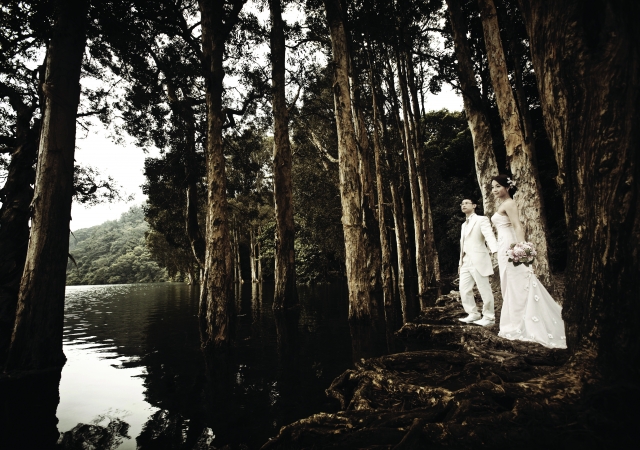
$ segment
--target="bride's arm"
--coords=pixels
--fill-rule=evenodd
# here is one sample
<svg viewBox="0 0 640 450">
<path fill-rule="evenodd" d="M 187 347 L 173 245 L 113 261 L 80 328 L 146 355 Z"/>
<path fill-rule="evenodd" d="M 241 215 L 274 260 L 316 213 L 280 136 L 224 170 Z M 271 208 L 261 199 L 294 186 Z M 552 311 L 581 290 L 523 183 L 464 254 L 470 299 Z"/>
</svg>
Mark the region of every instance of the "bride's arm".
<svg viewBox="0 0 640 450">
<path fill-rule="evenodd" d="M 511 200 L 504 205 L 504 209 L 508 216 L 516 234 L 516 238 L 518 242 L 525 242 L 525 237 L 523 228 L 519 218 L 519 215 L 515 201 Z"/>
</svg>

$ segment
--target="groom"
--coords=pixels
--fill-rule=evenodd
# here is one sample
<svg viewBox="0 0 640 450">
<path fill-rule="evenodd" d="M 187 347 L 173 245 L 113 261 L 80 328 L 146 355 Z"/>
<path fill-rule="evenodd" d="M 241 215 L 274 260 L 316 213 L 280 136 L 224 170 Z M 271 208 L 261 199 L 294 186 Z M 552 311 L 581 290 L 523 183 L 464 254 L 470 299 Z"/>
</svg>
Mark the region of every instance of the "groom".
<svg viewBox="0 0 640 450">
<path fill-rule="evenodd" d="M 459 273 L 460 277 L 459 286 L 462 304 L 468 316 L 458 320 L 467 323 L 473 323 L 483 326 L 493 325 L 495 321 L 494 304 L 494 299 L 488 277 L 493 274 L 493 268 L 488 246 L 492 253 L 497 252 L 497 243 L 489 219 L 484 216 L 479 216 L 474 213 L 477 205 L 468 199 L 464 199 L 461 204 L 461 210 L 466 216 L 466 221 L 462 224 L 460 244 Z M 482 318 L 478 310 L 474 298 L 473 291 L 474 284 L 476 285 L 483 301 Z"/>
</svg>

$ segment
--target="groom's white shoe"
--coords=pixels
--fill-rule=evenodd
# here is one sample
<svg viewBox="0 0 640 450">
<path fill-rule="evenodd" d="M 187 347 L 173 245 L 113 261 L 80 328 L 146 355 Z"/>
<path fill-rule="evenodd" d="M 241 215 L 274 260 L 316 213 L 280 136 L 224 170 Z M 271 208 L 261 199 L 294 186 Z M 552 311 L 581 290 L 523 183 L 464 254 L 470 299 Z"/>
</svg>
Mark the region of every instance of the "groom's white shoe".
<svg viewBox="0 0 640 450">
<path fill-rule="evenodd" d="M 481 319 L 473 322 L 473 323 L 482 326 L 489 326 L 494 325 L 495 321 L 494 320 L 484 317 Z"/>
<path fill-rule="evenodd" d="M 460 320 L 460 321 L 465 323 L 469 323 L 477 321 L 479 320 L 481 316 L 478 314 L 471 314 L 466 317 L 458 319 Z"/>
</svg>

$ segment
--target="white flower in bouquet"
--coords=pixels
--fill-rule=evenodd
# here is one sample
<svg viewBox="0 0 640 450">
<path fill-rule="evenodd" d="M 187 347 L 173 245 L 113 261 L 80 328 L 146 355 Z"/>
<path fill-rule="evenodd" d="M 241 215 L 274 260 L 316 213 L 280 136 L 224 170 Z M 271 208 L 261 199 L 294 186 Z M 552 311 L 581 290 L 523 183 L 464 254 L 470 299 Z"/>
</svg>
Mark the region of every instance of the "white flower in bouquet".
<svg viewBox="0 0 640 450">
<path fill-rule="evenodd" d="M 528 242 L 512 243 L 507 251 L 506 251 L 509 263 L 510 261 L 516 266 L 523 264 L 528 267 L 531 263 L 532 264 L 537 254 L 534 247 L 532 243 Z"/>
</svg>

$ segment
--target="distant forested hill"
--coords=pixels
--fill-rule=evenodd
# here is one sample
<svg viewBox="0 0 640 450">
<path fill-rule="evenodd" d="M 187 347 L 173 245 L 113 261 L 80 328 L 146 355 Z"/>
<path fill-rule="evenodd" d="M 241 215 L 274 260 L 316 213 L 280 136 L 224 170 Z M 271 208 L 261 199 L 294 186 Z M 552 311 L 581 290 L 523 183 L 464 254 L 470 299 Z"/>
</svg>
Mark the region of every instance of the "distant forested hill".
<svg viewBox="0 0 640 450">
<path fill-rule="evenodd" d="M 100 225 L 76 231 L 70 235 L 69 252 L 77 264 L 77 268 L 70 257 L 67 267 L 67 285 L 138 283 L 165 281 L 167 277 L 166 271 L 158 266 L 156 262 L 151 260 L 149 253 L 145 245 L 145 233 L 149 226 L 144 220 L 144 214 L 141 206 L 137 206 L 124 213 L 119 220 L 106 222 Z"/>
</svg>

